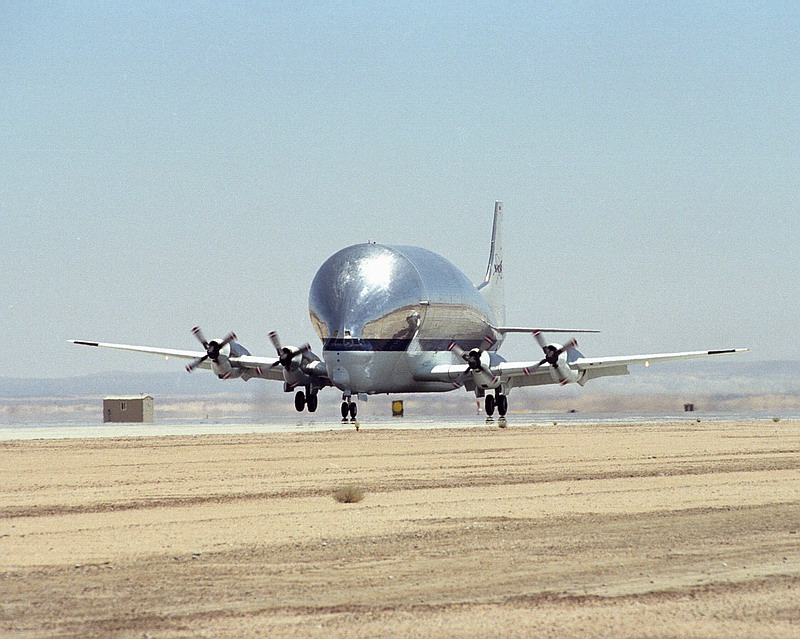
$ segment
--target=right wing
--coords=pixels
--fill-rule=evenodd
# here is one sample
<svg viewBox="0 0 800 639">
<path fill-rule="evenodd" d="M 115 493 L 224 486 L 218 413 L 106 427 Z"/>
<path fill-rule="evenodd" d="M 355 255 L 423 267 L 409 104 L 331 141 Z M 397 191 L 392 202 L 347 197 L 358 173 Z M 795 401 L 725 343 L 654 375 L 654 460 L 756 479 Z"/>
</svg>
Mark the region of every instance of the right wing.
<svg viewBox="0 0 800 639">
<path fill-rule="evenodd" d="M 160 355 L 166 358 L 173 357 L 187 359 L 196 359 L 206 355 L 206 352 L 171 349 L 148 347 L 139 346 L 78 340 L 67 340 L 72 344 L 129 351 Z"/>
<path fill-rule="evenodd" d="M 285 381 L 284 370 L 277 357 L 266 357 L 244 354 L 227 357 L 232 369 L 239 369 L 244 379 L 257 378 Z M 76 340 L 67 340 L 73 344 L 158 355 L 168 358 L 174 357 L 180 359 L 197 360 L 205 356 L 206 352 L 110 343 Z M 315 378 L 324 385 L 329 384 L 325 363 L 317 360 L 303 363 L 303 370 L 308 375 Z M 214 363 L 207 359 L 197 367 L 211 370 Z"/>
</svg>

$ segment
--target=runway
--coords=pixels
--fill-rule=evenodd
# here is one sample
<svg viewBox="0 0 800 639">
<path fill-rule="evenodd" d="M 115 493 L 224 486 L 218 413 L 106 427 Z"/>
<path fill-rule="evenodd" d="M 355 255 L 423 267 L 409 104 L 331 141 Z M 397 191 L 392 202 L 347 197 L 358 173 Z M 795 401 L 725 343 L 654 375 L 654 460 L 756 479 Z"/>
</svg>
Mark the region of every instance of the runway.
<svg viewBox="0 0 800 639">
<path fill-rule="evenodd" d="M 158 419 L 153 423 L 88 423 L 84 421 L 0 423 L 0 441 L 38 439 L 139 437 L 241 434 L 318 432 L 333 430 L 354 430 L 357 423 L 360 429 L 385 430 L 397 430 L 517 427 L 549 427 L 553 425 L 631 424 L 654 423 L 753 422 L 770 422 L 778 415 L 780 419 L 800 420 L 800 411 L 766 411 L 662 413 L 580 413 L 548 412 L 509 414 L 506 419 L 482 415 L 451 417 L 431 416 L 395 418 L 389 417 L 360 419 L 355 422 L 324 414 L 312 415 L 301 413 L 294 417 L 273 418 L 256 421 L 237 418 L 212 420 L 183 419 L 179 420 Z"/>
<path fill-rule="evenodd" d="M 800 472 L 800 421 L 684 421 L 514 424 L 504 429 L 478 422 L 467 427 L 361 428 L 334 422 L 288 432 L 33 439 L 0 441 L 0 635 L 12 637 L 486 637 L 574 636 L 655 637 L 790 637 L 800 628 Z M 362 502 L 345 504 L 333 500 L 334 490 L 352 483 L 364 489 Z"/>
</svg>

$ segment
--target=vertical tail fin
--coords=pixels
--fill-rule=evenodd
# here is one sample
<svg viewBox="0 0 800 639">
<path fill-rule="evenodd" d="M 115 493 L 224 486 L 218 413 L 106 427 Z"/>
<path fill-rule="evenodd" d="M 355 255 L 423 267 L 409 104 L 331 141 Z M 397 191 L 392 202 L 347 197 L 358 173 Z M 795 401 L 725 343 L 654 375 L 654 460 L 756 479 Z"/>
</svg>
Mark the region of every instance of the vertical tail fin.
<svg viewBox="0 0 800 639">
<path fill-rule="evenodd" d="M 495 205 L 490 254 L 486 273 L 482 283 L 477 287 L 481 292 L 486 300 L 493 314 L 496 325 L 504 325 L 506 320 L 506 314 L 504 298 L 502 245 L 502 231 L 503 203 L 496 200 Z"/>
</svg>

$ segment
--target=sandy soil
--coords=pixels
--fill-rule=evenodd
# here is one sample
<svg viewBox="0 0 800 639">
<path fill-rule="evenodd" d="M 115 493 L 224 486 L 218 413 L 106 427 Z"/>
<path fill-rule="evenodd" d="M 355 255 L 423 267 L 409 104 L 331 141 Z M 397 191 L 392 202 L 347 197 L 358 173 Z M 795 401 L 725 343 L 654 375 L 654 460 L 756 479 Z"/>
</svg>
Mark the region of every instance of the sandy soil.
<svg viewBox="0 0 800 639">
<path fill-rule="evenodd" d="M 0 442 L 0 636 L 5 637 L 531 637 L 800 637 L 800 423 L 750 422 L 488 428 L 399 431 L 334 431 L 305 434 Z M 338 504 L 331 493 L 350 483 L 366 491 L 361 503 Z"/>
</svg>

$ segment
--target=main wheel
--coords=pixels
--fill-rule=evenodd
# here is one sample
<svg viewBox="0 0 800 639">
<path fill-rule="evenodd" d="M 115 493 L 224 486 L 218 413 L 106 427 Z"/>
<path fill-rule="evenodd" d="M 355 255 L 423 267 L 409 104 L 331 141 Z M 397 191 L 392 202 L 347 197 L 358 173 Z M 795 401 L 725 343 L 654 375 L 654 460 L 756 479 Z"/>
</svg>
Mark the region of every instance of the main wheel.
<svg viewBox="0 0 800 639">
<path fill-rule="evenodd" d="M 357 414 L 357 405 L 354 401 L 349 404 L 349 412 L 351 419 L 355 419 Z"/>
<path fill-rule="evenodd" d="M 306 398 L 304 393 L 301 389 L 296 393 L 294 401 L 295 407 L 298 412 L 302 412 L 306 405 Z"/>
<path fill-rule="evenodd" d="M 508 407 L 508 403 L 507 396 L 503 394 L 498 394 L 496 398 L 496 403 L 498 412 L 500 416 L 504 416 L 507 412 Z"/>
<path fill-rule="evenodd" d="M 485 396 L 485 411 L 488 416 L 492 416 L 494 412 L 495 408 L 495 399 L 493 395 L 490 394 Z"/>
<path fill-rule="evenodd" d="M 308 394 L 306 398 L 306 406 L 308 411 L 312 413 L 315 412 L 318 406 L 318 397 L 317 393 L 313 393 Z"/>
<path fill-rule="evenodd" d="M 343 419 L 347 419 L 349 412 L 349 404 L 347 401 L 343 401 L 341 405 L 341 414 Z"/>
</svg>

